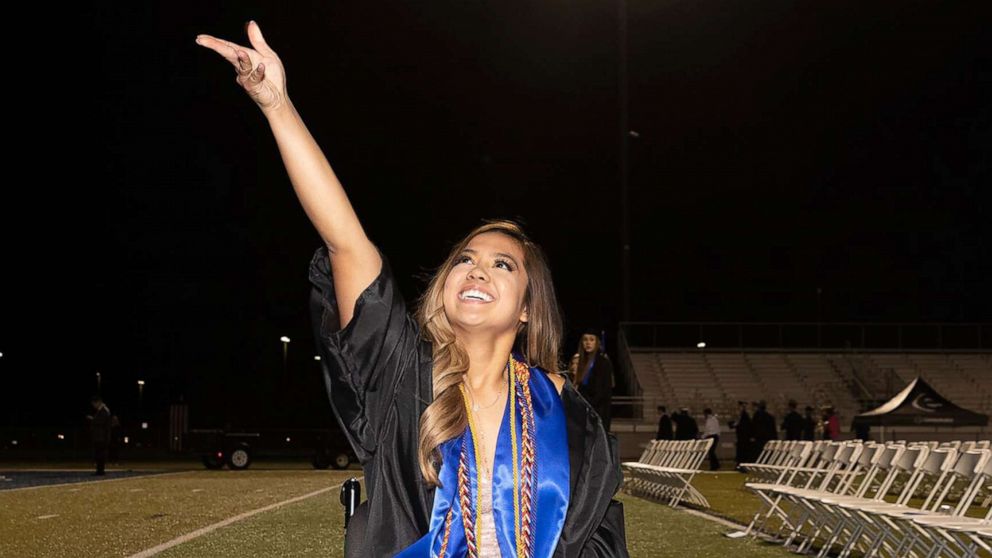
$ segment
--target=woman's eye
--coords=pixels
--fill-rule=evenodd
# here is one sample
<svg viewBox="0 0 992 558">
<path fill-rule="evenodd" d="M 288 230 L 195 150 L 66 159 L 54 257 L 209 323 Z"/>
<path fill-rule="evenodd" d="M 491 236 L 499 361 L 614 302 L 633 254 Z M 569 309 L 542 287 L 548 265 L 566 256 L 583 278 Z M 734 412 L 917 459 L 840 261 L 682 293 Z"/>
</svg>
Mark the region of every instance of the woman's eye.
<svg viewBox="0 0 992 558">
<path fill-rule="evenodd" d="M 513 269 L 512 267 L 507 261 L 503 260 L 498 260 L 497 259 L 496 264 L 498 266 L 503 265 L 505 270 L 512 271 Z"/>
<path fill-rule="evenodd" d="M 468 256 L 461 256 L 457 261 L 458 264 L 465 263 L 467 262 L 465 261 L 469 261 L 472 259 Z"/>
</svg>

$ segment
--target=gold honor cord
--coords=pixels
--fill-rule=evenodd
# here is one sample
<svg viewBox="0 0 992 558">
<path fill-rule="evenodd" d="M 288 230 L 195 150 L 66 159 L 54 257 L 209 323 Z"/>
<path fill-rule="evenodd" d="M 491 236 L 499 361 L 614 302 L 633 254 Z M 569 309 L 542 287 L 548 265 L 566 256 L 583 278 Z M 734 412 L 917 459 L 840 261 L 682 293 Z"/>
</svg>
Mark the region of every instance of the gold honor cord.
<svg viewBox="0 0 992 558">
<path fill-rule="evenodd" d="M 523 550 L 521 528 L 520 503 L 519 504 L 520 492 L 518 487 L 519 471 L 516 430 L 515 426 L 516 406 L 516 367 L 511 353 L 508 363 L 510 378 L 510 406 L 511 414 L 510 419 L 513 472 L 514 476 L 513 489 L 514 513 L 514 522 L 516 553 L 519 558 L 523 558 Z"/>
<path fill-rule="evenodd" d="M 460 387 L 466 409 L 473 446 L 472 451 L 476 459 L 477 478 L 476 497 L 476 508 L 473 519 L 474 538 L 478 546 L 480 539 L 479 537 L 480 523 L 479 515 L 481 508 L 481 492 L 480 488 L 482 483 L 482 468 L 478 451 L 479 446 L 473 413 L 465 389 L 464 380 Z"/>
<path fill-rule="evenodd" d="M 520 504 L 519 469 L 516 427 L 515 423 L 516 413 L 516 364 L 511 355 L 508 361 L 508 366 L 510 377 L 508 382 L 510 403 L 510 427 L 513 469 L 513 483 L 514 529 L 516 552 L 518 558 L 525 558 L 524 554 L 521 525 Z M 478 451 L 479 446 L 473 410 L 469 401 L 463 379 L 463 383 L 459 385 L 466 411 L 473 447 L 472 451 L 476 458 L 477 479 L 476 500 L 476 508 L 473 527 L 476 543 L 479 542 L 481 499 L 482 470 L 480 458 Z"/>
</svg>

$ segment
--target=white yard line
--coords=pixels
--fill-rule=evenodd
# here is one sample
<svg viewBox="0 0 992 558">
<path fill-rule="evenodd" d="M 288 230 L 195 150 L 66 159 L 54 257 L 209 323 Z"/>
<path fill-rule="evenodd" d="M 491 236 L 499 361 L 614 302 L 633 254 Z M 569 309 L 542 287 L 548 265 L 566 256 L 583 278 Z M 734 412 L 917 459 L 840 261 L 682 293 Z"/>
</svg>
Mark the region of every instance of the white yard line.
<svg viewBox="0 0 992 558">
<path fill-rule="evenodd" d="M 40 485 L 0 490 L 0 496 L 6 493 L 46 488 L 73 486 L 83 486 L 101 483 L 106 483 L 125 480 L 144 479 L 155 477 L 155 478 L 180 474 L 188 473 L 196 470 L 178 471 L 166 473 L 150 473 L 142 475 L 134 475 L 121 477 L 64 483 Z"/>
<path fill-rule="evenodd" d="M 170 548 L 189 541 L 231 524 L 261 513 L 316 496 L 342 486 L 343 482 L 330 487 L 323 488 L 316 491 L 233 516 L 218 522 L 196 530 L 171 540 L 129 556 L 128 558 L 148 558 Z M 360 481 L 364 477 L 358 477 Z"/>
<path fill-rule="evenodd" d="M 694 509 L 679 507 L 678 510 L 694 516 L 709 520 L 725 527 L 732 528 L 734 533 L 746 531 L 747 525 L 740 524 L 712 514 Z M 765 533 L 758 532 L 757 535 L 760 539 L 771 542 L 775 542 L 774 538 Z"/>
<path fill-rule="evenodd" d="M 746 528 L 746 527 L 721 517 L 716 516 L 705 512 L 687 508 L 678 508 L 678 510 L 694 516 L 703 518 L 714 522 L 726 527 L 737 529 Z"/>
</svg>

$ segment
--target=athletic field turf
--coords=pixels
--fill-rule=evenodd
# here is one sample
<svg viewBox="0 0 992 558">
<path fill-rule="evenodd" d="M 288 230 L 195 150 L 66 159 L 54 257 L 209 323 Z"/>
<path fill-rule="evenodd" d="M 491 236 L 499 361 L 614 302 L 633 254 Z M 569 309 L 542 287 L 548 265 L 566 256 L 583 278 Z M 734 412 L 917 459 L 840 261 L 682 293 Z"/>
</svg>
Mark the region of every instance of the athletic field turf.
<svg viewBox="0 0 992 558">
<path fill-rule="evenodd" d="M 247 471 L 209 471 L 192 464 L 136 464 L 128 477 L 108 469 L 108 479 L 90 476 L 81 468 L 42 472 L 0 464 L 0 554 L 4 558 L 101 556 L 106 557 L 155 556 L 166 558 L 193 557 L 333 557 L 342 555 L 343 513 L 339 500 L 340 482 L 361 471 L 317 471 L 298 465 L 256 463 Z M 633 557 L 715 557 L 730 556 L 779 557 L 792 556 L 780 548 L 760 541 L 731 540 L 720 535 L 730 529 L 724 525 L 645 500 L 623 495 L 629 551 Z M 755 510 L 758 502 L 741 488 L 743 476 L 737 473 L 699 474 L 696 484 L 724 517 L 745 519 Z M 30 477 L 44 475 L 46 482 L 64 483 L 30 487 Z"/>
</svg>

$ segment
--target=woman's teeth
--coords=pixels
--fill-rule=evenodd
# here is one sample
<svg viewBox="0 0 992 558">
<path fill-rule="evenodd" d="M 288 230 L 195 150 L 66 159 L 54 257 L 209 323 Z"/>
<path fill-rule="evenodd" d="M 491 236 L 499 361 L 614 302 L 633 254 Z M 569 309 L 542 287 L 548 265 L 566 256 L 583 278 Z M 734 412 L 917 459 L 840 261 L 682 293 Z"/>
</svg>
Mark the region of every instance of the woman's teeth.
<svg viewBox="0 0 992 558">
<path fill-rule="evenodd" d="M 493 300 L 491 296 L 481 291 L 474 289 L 469 289 L 459 294 L 459 298 L 463 300 L 468 299 L 480 300 L 482 301 L 489 302 Z"/>
</svg>

